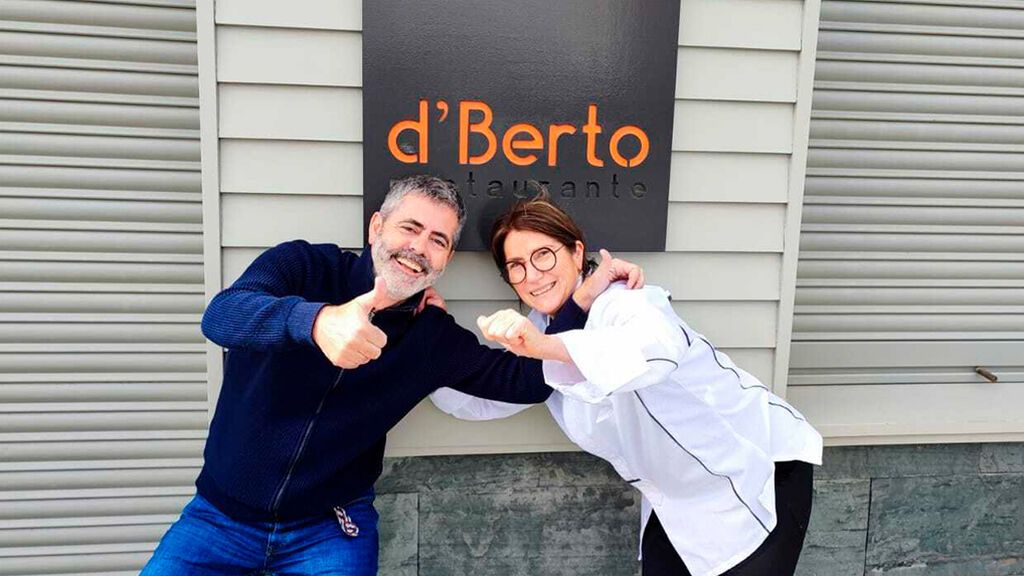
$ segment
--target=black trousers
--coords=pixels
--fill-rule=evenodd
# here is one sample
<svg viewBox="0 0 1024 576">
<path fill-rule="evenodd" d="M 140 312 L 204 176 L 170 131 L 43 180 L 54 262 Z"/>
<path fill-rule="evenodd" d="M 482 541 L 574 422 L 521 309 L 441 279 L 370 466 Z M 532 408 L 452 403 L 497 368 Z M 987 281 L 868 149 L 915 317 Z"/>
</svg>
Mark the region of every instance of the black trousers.
<svg viewBox="0 0 1024 576">
<path fill-rule="evenodd" d="M 725 572 L 722 576 L 790 576 L 794 573 L 802 547 L 811 512 L 813 488 L 813 465 L 802 462 L 776 462 L 775 473 L 777 525 L 758 549 L 738 565 Z M 642 546 L 642 576 L 687 576 L 691 574 L 673 547 L 656 515 L 653 512 L 644 530 Z"/>
</svg>

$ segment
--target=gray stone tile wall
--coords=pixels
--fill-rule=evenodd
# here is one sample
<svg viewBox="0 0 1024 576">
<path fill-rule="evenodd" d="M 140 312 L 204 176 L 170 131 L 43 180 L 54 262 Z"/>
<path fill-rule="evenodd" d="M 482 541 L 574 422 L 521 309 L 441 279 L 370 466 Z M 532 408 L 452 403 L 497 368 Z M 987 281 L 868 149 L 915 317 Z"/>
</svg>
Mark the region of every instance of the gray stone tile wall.
<svg viewBox="0 0 1024 576">
<path fill-rule="evenodd" d="M 388 459 L 377 488 L 381 522 L 381 575 L 386 576 L 588 576 L 639 576 L 636 558 L 639 529 L 639 496 L 602 461 L 583 452 L 516 455 L 432 457 Z M 1024 576 L 1024 443 L 826 448 L 824 466 L 816 470 L 814 510 L 798 572 L 799 576 Z"/>
</svg>

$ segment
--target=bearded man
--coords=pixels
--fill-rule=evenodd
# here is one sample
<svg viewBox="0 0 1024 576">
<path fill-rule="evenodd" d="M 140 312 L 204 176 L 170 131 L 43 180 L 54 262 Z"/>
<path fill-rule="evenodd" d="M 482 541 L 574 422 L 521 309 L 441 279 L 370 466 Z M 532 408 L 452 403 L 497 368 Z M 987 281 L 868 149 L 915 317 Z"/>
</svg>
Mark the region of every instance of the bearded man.
<svg viewBox="0 0 1024 576">
<path fill-rule="evenodd" d="M 142 575 L 211 575 L 261 573 L 373 575 L 377 570 L 378 538 L 373 486 L 382 469 L 386 432 L 438 387 L 450 387 L 478 397 L 515 403 L 542 403 L 552 391 L 544 382 L 540 362 L 483 346 L 443 309 L 443 301 L 429 290 L 451 260 L 467 215 L 455 186 L 432 176 L 414 176 L 393 182 L 380 210 L 370 218 L 369 247 L 359 255 L 332 245 L 293 241 L 271 248 L 258 257 L 234 284 L 212 299 L 202 319 L 203 334 L 226 349 L 224 380 L 204 451 L 205 463 L 196 483 L 198 492 L 160 542 Z M 613 259 L 601 264 L 551 322 L 549 333 L 584 327 L 590 304 L 615 279 L 639 275 L 638 267 Z"/>
</svg>

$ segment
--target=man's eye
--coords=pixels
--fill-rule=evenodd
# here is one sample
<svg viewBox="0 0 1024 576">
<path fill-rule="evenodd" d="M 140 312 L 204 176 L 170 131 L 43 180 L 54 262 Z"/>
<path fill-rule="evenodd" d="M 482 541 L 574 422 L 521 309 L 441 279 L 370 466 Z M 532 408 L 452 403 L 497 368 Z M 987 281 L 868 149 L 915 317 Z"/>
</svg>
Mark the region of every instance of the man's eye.
<svg viewBox="0 0 1024 576">
<path fill-rule="evenodd" d="M 411 233 L 415 233 L 415 229 L 411 226 L 407 225 L 404 225 L 399 228 L 405 232 Z"/>
<path fill-rule="evenodd" d="M 445 250 L 448 246 L 447 242 L 438 238 L 434 238 L 434 244 L 441 248 L 445 248 Z"/>
</svg>

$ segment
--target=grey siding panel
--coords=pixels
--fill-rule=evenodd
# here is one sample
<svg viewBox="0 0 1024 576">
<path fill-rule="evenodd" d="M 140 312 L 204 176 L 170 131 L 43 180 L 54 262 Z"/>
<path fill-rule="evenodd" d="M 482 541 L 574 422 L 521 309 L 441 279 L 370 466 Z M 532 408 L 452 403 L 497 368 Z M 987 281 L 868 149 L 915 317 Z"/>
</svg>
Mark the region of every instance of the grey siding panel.
<svg viewBox="0 0 1024 576">
<path fill-rule="evenodd" d="M 823 3 L 797 284 L 790 380 L 794 398 L 834 436 L 909 435 L 1020 432 L 1024 427 L 1020 413 L 991 413 L 995 406 L 1016 405 L 1024 375 L 1024 173 L 1024 79 L 1020 68 L 1024 51 L 1024 7 L 977 4 L 828 1 Z M 999 385 L 988 383 L 973 371 L 983 365 L 999 375 Z M 894 402 L 906 411 L 900 418 L 886 407 Z M 905 403 L 904 399 L 916 396 L 924 401 Z"/>
<path fill-rule="evenodd" d="M 737 202 L 762 202 L 787 203 L 790 157 L 784 154 L 725 153 L 704 152 L 672 152 L 669 201 Z"/>
<path fill-rule="evenodd" d="M 680 45 L 703 46 L 739 47 L 780 50 L 800 50 L 803 2 L 792 0 L 685 0 L 681 5 L 680 28 Z"/>
<path fill-rule="evenodd" d="M 208 417 L 205 350 L 198 323 L 203 306 L 202 214 L 199 175 L 198 95 L 194 2 L 184 1 L 125 3 L 5 0 L 0 18 L 0 281 L 0 485 L 0 574 L 135 574 L 194 489 Z"/>
<path fill-rule="evenodd" d="M 267 26 L 360 31 L 362 23 L 362 0 L 298 0 L 286 4 L 272 0 L 222 0 L 217 2 L 215 18 L 217 24 L 236 24 L 256 26 Z"/>
<path fill-rule="evenodd" d="M 346 195 L 361 196 L 363 187 L 362 176 L 362 146 L 358 143 L 269 140 L 220 139 L 221 192 Z"/>
<path fill-rule="evenodd" d="M 319 31 L 292 29 L 264 29 L 248 27 L 219 26 L 217 32 L 218 79 L 223 82 L 265 82 L 270 79 L 279 84 L 318 85 L 362 87 L 362 46 L 360 33 L 348 31 Z M 316 53 L 331 53 L 336 57 L 309 59 L 309 55 Z M 297 66 L 297 62 L 306 62 L 304 66 Z"/>
</svg>

